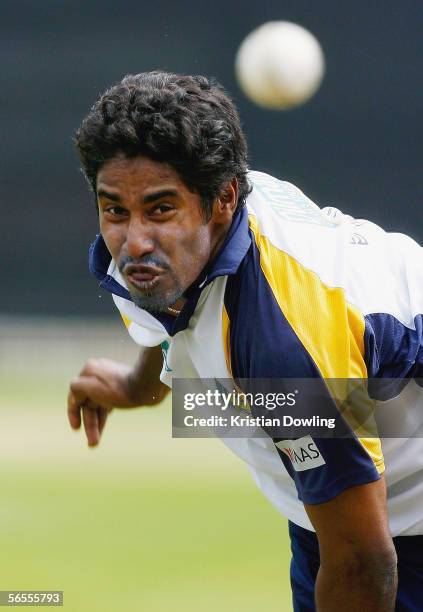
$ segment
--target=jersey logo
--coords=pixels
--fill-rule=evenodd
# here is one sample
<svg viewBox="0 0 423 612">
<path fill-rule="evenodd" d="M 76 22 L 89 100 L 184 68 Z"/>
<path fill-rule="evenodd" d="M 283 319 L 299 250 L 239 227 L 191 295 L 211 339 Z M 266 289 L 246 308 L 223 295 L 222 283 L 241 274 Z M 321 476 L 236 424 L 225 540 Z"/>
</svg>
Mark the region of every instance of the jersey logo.
<svg viewBox="0 0 423 612">
<path fill-rule="evenodd" d="M 259 176 L 252 172 L 254 190 L 261 194 L 266 200 L 268 204 L 278 216 L 285 220 L 289 221 L 314 224 L 331 228 L 336 227 L 335 223 L 325 215 L 321 211 L 316 205 L 296 187 L 288 182 L 282 181 L 270 176 Z"/>
<path fill-rule="evenodd" d="M 326 463 L 315 443 L 311 436 L 305 436 L 295 440 L 283 440 L 274 444 L 290 459 L 293 467 L 297 472 L 315 468 L 324 465 Z"/>
<path fill-rule="evenodd" d="M 351 239 L 350 244 L 367 245 L 368 243 L 367 239 L 362 235 L 356 232 L 355 231 L 352 235 Z"/>
<path fill-rule="evenodd" d="M 169 347 L 169 342 L 165 341 L 161 343 L 162 355 L 163 355 L 164 367 L 166 372 L 172 372 L 172 367 L 171 369 L 168 363 L 168 357 L 167 355 Z"/>
</svg>

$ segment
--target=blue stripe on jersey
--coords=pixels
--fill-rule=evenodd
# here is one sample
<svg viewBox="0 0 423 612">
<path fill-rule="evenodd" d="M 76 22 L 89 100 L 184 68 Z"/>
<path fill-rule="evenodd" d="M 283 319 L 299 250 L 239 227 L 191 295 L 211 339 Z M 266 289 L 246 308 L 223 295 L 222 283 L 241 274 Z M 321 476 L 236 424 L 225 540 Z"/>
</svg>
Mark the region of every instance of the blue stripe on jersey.
<svg viewBox="0 0 423 612">
<path fill-rule="evenodd" d="M 320 377 L 317 367 L 309 355 L 303 348 L 298 338 L 281 311 L 261 269 L 259 252 L 253 239 L 251 247 L 243 261 L 237 274 L 228 277 L 225 295 L 225 305 L 230 321 L 231 366 L 234 378 L 301 378 Z"/>
<path fill-rule="evenodd" d="M 365 316 L 365 359 L 369 377 L 391 378 L 418 377 L 423 377 L 423 315 L 420 314 L 414 318 L 415 329 L 408 328 L 392 315 L 383 313 L 374 313 Z"/>
<path fill-rule="evenodd" d="M 266 378 L 321 378 L 319 370 L 288 322 L 278 304 L 260 266 L 260 254 L 253 238 L 250 249 L 236 274 L 228 278 L 224 300 L 229 319 L 230 351 L 232 375 L 243 391 L 248 392 L 243 386 L 243 379 Z M 275 447 L 290 476 L 294 479 L 300 499 L 305 503 L 314 504 L 328 501 L 350 486 L 376 481 L 379 476 L 372 460 L 357 438 L 344 438 L 342 439 L 313 439 L 326 463 L 317 467 L 299 472 L 295 471 L 290 459 L 279 448 Z M 335 403 L 333 403 L 334 410 L 338 415 Z"/>
<path fill-rule="evenodd" d="M 118 296 L 131 301 L 130 293 L 114 279 L 114 278 L 107 274 L 107 271 L 111 261 L 111 256 L 106 246 L 103 238 L 101 234 L 98 234 L 94 242 L 90 245 L 89 252 L 89 271 L 98 281 L 100 287 Z"/>
</svg>

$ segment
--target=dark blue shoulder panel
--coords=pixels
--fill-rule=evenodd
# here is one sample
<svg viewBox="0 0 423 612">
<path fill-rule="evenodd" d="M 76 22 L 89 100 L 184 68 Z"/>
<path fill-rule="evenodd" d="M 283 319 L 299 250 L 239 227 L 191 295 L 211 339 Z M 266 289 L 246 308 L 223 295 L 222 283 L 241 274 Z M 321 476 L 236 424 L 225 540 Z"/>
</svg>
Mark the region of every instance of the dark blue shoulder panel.
<svg viewBox="0 0 423 612">
<path fill-rule="evenodd" d="M 299 378 L 320 377 L 317 367 L 284 316 L 260 267 L 260 255 L 253 238 L 251 246 L 237 273 L 228 277 L 225 295 L 225 305 L 230 321 L 230 338 L 232 371 L 234 378 Z"/>
</svg>

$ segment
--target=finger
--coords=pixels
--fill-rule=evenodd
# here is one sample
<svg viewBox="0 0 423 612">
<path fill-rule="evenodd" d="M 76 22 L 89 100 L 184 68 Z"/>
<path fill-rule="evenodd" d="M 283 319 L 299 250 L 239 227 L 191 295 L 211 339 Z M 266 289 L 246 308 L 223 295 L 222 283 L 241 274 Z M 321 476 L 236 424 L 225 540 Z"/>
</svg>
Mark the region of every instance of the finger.
<svg viewBox="0 0 423 612">
<path fill-rule="evenodd" d="M 94 376 L 79 376 L 72 381 L 70 385 L 71 391 L 77 400 L 81 404 L 79 405 L 86 404 L 87 399 L 96 405 L 107 405 L 110 401 L 110 390 L 106 384 Z"/>
<path fill-rule="evenodd" d="M 99 363 L 100 360 L 94 358 L 90 358 L 84 365 L 80 373 L 80 376 L 90 376 L 94 375 L 97 370 Z"/>
<path fill-rule="evenodd" d="M 108 417 L 109 411 L 104 408 L 100 406 L 97 409 L 98 421 L 98 425 L 100 436 L 101 436 Z"/>
<path fill-rule="evenodd" d="M 67 411 L 69 424 L 73 429 L 78 430 L 81 425 L 81 419 L 80 410 L 81 408 L 79 403 L 74 395 L 70 389 L 68 396 L 67 402 L 68 406 Z"/>
<path fill-rule="evenodd" d="M 82 410 L 83 422 L 89 448 L 95 446 L 99 443 L 100 439 L 99 425 L 98 420 L 97 410 L 90 407 L 84 406 Z"/>
</svg>

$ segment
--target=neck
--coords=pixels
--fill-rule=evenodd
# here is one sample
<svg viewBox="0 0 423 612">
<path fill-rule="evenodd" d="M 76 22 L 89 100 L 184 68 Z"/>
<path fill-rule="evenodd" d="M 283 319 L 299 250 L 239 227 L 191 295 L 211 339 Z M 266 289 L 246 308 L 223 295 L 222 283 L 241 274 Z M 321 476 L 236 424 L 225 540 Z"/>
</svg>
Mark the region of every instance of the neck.
<svg viewBox="0 0 423 612">
<path fill-rule="evenodd" d="M 183 307 L 187 300 L 183 298 L 179 298 L 175 303 L 170 306 L 167 307 L 167 309 L 168 313 L 174 315 L 174 316 L 178 316 Z"/>
<path fill-rule="evenodd" d="M 227 236 L 229 231 L 232 224 L 233 219 L 232 217 L 231 221 L 221 226 L 217 226 L 215 239 L 211 251 L 208 264 L 209 265 L 213 260 L 216 256 L 221 248 Z"/>
</svg>

